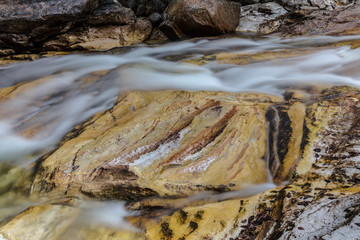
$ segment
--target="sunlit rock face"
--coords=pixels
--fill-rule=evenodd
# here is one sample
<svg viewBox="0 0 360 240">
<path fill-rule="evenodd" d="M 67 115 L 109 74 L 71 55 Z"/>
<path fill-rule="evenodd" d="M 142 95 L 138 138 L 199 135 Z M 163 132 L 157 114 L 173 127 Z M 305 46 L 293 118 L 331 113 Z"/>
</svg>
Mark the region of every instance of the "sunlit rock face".
<svg viewBox="0 0 360 240">
<path fill-rule="evenodd" d="M 68 134 L 61 146 L 52 153 L 44 156 L 36 172 L 32 187 L 32 196 L 60 196 L 61 201 L 31 208 L 20 214 L 0 229 L 2 236 L 12 240 L 18 237 L 29 237 L 29 229 L 38 229 L 30 235 L 38 239 L 47 239 L 43 236 L 76 236 L 80 239 L 115 239 L 125 235 L 127 239 L 275 239 L 313 238 L 335 239 L 343 235 L 356 238 L 359 228 L 359 139 L 360 129 L 359 125 L 360 89 L 348 87 L 334 87 L 319 91 L 314 89 L 311 97 L 297 90 L 287 90 L 284 99 L 263 94 L 208 92 L 167 91 L 149 92 L 131 92 L 120 98 L 111 110 L 98 114 Z M 145 231 L 133 233 L 100 225 L 101 221 L 91 225 L 77 225 L 77 217 L 81 215 L 81 200 L 72 201 L 73 194 L 83 199 L 86 195 L 96 199 L 106 198 L 136 200 L 126 206 L 132 210 L 141 210 L 140 216 L 127 217 L 129 221 Z M 268 182 L 266 159 L 273 179 L 279 186 L 253 196 L 245 195 L 243 191 L 257 188 L 249 184 Z M 192 198 L 175 198 L 206 190 L 214 190 L 219 192 L 241 189 L 235 192 L 210 195 L 202 194 Z M 29 221 L 39 216 L 50 221 Z M 65 222 L 58 220 L 67 218 L 70 222 Z M 102 212 L 101 208 L 91 207 Z"/>
<path fill-rule="evenodd" d="M 355 239 L 360 228 L 359 223 L 359 173 L 359 118 L 358 114 L 360 95 L 359 90 L 347 88 L 334 88 L 323 92 L 321 97 L 315 101 L 308 103 L 304 123 L 303 141 L 299 149 L 300 157 L 293 175 L 289 177 L 289 183 L 246 199 L 237 199 L 207 204 L 200 207 L 186 207 L 148 227 L 147 236 L 151 239 L 157 239 L 162 237 L 172 239 L 269 239 L 292 239 L 296 238 L 307 239 L 323 238 L 328 239 L 338 239 L 340 235 Z M 285 160 L 279 169 L 293 164 Z"/>
<path fill-rule="evenodd" d="M 182 196 L 205 190 L 227 191 L 239 189 L 251 184 L 267 182 L 268 174 L 266 169 L 267 133 L 267 121 L 266 116 L 269 106 L 279 101 L 280 98 L 257 94 L 244 94 L 212 92 L 163 91 L 165 92 L 133 92 L 126 95 L 110 110 L 94 117 L 77 130 L 70 134 L 62 146 L 44 160 L 40 165 L 35 178 L 32 191 L 39 194 L 63 193 L 70 195 L 80 193 L 92 196 L 119 199 L 136 199 L 152 195 L 169 196 Z"/>
</svg>

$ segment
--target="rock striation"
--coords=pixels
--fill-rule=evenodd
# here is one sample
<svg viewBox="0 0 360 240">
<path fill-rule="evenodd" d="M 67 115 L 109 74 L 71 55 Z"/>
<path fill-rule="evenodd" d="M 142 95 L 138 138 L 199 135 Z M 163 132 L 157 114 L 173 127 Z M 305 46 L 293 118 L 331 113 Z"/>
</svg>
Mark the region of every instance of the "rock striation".
<svg viewBox="0 0 360 240">
<path fill-rule="evenodd" d="M 33 197 L 37 196 L 61 199 L 54 202 L 30 208 L 16 217 L 0 228 L 0 236 L 10 239 L 43 239 L 71 234 L 89 239 L 110 239 L 123 236 L 127 239 L 250 239 L 337 238 L 344 234 L 355 239 L 359 228 L 359 185 L 360 181 L 359 150 L 359 126 L 360 90 L 352 87 L 334 87 L 315 91 L 312 98 L 296 90 L 288 90 L 284 99 L 267 95 L 242 93 L 168 91 L 148 92 L 131 92 L 121 97 L 112 109 L 96 115 L 70 133 L 58 149 L 42 158 L 34 177 L 31 190 Z M 106 228 L 82 226 L 74 231 L 71 224 L 80 213 L 78 202 L 88 198 L 97 199 L 130 199 L 127 208 L 140 211 L 140 215 L 127 218 L 144 232 L 134 233 Z M 272 176 L 279 186 L 250 197 L 242 194 L 250 184 L 267 182 L 266 159 Z M 182 198 L 203 190 L 217 191 L 215 195 L 201 195 L 195 198 Z M 28 221 L 34 219 L 49 219 L 49 221 Z M 236 190 L 227 195 L 229 190 Z"/>
<path fill-rule="evenodd" d="M 238 94 L 224 93 L 167 91 L 169 92 L 134 92 L 127 95 L 111 110 L 95 117 L 90 125 L 71 137 L 57 150 L 45 159 L 40 165 L 32 187 L 33 194 L 59 194 L 72 195 L 83 194 L 100 198 L 123 199 L 136 199 L 151 196 L 187 196 L 200 191 L 222 191 L 237 190 L 249 185 L 266 182 L 268 178 L 266 167 L 266 119 L 265 115 L 269 105 L 280 100 L 275 97 L 252 94 Z"/>
</svg>

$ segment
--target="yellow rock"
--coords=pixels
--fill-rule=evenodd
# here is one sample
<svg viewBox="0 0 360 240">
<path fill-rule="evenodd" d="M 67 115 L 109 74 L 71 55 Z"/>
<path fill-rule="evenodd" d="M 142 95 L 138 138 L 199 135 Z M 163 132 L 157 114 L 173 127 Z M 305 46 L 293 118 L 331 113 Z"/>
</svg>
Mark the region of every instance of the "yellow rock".
<svg viewBox="0 0 360 240">
<path fill-rule="evenodd" d="M 132 199 L 152 195 L 167 196 L 165 195 L 181 196 L 204 190 L 216 190 L 223 191 L 240 189 L 248 185 L 266 182 L 268 178 L 266 167 L 266 122 L 265 113 L 270 104 L 278 102 L 280 98 L 257 94 L 210 92 L 161 91 L 163 92 L 132 92 L 120 99 L 113 109 L 97 115 L 69 136 L 62 146 L 43 161 L 34 180 L 32 193 L 57 193 L 76 194 L 80 192 L 91 196 L 127 199 Z"/>
</svg>

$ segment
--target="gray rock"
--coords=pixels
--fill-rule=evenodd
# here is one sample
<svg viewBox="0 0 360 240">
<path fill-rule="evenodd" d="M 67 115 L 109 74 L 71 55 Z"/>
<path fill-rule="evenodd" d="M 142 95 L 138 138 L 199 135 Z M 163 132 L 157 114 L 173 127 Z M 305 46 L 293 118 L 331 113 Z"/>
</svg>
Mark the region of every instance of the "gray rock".
<svg viewBox="0 0 360 240">
<path fill-rule="evenodd" d="M 279 28 L 281 24 L 281 19 L 288 13 L 283 7 L 278 4 L 274 2 L 262 4 L 255 4 L 241 7 L 241 13 L 240 22 L 237 28 L 237 31 L 241 31 L 254 32 L 260 34 L 267 34 L 275 31 Z"/>
<path fill-rule="evenodd" d="M 148 18 L 151 23 L 154 24 L 159 24 L 162 20 L 162 16 L 158 13 L 152 13 Z"/>
<path fill-rule="evenodd" d="M 130 8 L 135 12 L 137 16 L 149 16 L 153 13 L 163 13 L 163 12 L 169 3 L 171 1 L 167 0 L 119 0 L 120 3 L 124 6 Z"/>
<path fill-rule="evenodd" d="M 85 20 L 88 24 L 93 25 L 99 25 L 112 24 L 123 25 L 130 24 L 134 23 L 136 18 L 135 14 L 131 9 L 123 7 L 118 1 L 114 0 L 107 0 L 103 2 L 102 2 L 99 7 L 94 10 L 89 16 L 87 16 Z"/>
<path fill-rule="evenodd" d="M 346 6 L 355 2 L 354 0 L 339 0 L 341 1 L 335 0 L 281 0 L 282 4 L 286 7 L 293 10 L 319 10 L 317 9 L 329 10 L 338 9 L 342 7 Z"/>
<path fill-rule="evenodd" d="M 325 34 L 340 35 L 353 35 L 360 34 L 360 17 L 359 13 L 360 9 L 360 4 L 355 4 L 344 9 L 329 11 L 325 11 L 321 10 L 313 11 L 309 13 L 297 14 L 293 13 L 289 15 L 290 18 L 285 21 L 282 25 L 280 29 L 283 36 L 311 35 L 321 35 Z"/>
<path fill-rule="evenodd" d="M 98 5 L 98 0 L 64 0 L 60 1 L 56 0 L 38 0 L 34 1 L 18 0 L 3 0 L 0 4 L 0 33 L 17 33 L 26 34 L 37 41 L 40 41 L 47 38 L 48 36 L 55 35 L 61 32 L 68 30 L 70 24 L 84 15 L 89 13 L 95 9 Z"/>
</svg>

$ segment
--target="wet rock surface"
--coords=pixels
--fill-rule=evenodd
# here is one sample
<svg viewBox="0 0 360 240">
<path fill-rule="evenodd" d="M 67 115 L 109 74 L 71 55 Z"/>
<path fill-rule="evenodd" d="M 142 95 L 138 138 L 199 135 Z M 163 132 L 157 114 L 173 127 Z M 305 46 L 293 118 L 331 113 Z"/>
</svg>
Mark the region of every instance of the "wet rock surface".
<svg viewBox="0 0 360 240">
<path fill-rule="evenodd" d="M 140 216 L 128 217 L 130 222 L 145 230 L 141 233 L 133 233 L 99 227 L 90 231 L 85 225 L 75 231 L 85 238 L 108 239 L 115 236 L 125 236 L 129 239 L 251 239 L 336 238 L 344 234 L 355 239 L 359 230 L 359 192 L 360 174 L 358 161 L 359 155 L 359 127 L 360 89 L 348 87 L 334 87 L 317 91 L 311 99 L 295 90 L 288 90 L 285 100 L 264 95 L 236 93 L 170 91 L 150 92 L 132 92 L 119 99 L 117 104 L 111 110 L 98 114 L 69 134 L 58 149 L 41 160 L 32 185 L 32 196 L 55 196 L 66 199 L 55 203 L 30 208 L 0 228 L 0 234 L 9 239 L 28 238 L 30 232 L 37 239 L 45 239 L 48 235 L 56 239 L 57 234 L 63 234 L 79 213 L 77 200 L 89 198 L 132 199 L 127 208 L 140 210 Z M 198 191 L 213 190 L 220 192 L 244 188 L 244 183 L 266 182 L 266 172 L 259 174 L 265 163 L 263 159 L 268 159 L 272 177 L 281 185 L 251 197 L 246 197 L 235 191 L 230 196 L 225 193 L 186 199 L 178 198 Z M 29 221 L 36 216 L 50 221 Z M 28 231 L 36 226 L 37 232 Z M 247 177 L 249 171 L 256 172 Z M 155 197 L 142 199 L 147 196 Z"/>
<path fill-rule="evenodd" d="M 224 191 L 240 189 L 247 185 L 267 182 L 266 161 L 266 123 L 265 112 L 269 105 L 279 99 L 266 96 L 247 94 L 230 94 L 198 92 L 198 93 L 170 91 L 161 93 L 134 92 L 125 97 L 110 111 L 93 119 L 98 127 L 81 130 L 82 134 L 72 139 L 41 163 L 32 188 L 34 194 L 79 194 L 116 199 L 134 199 L 150 196 L 186 196 L 201 191 L 209 190 Z M 99 161 L 87 161 L 90 154 Z M 69 144 L 74 146 L 70 152 L 67 149 Z M 93 141 L 86 136 L 94 138 L 94 134 L 98 135 Z"/>
</svg>

